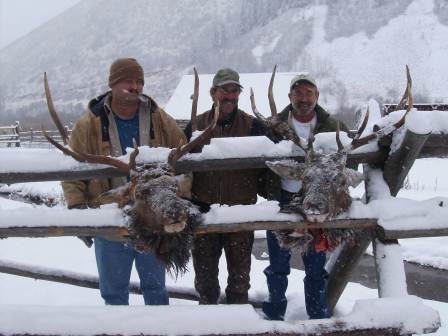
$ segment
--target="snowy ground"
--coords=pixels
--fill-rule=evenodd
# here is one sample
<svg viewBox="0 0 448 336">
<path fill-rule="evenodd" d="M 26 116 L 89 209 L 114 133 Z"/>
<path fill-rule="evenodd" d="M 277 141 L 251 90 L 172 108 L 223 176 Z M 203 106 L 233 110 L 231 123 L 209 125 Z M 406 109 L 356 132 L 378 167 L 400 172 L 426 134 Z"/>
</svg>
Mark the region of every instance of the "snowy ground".
<svg viewBox="0 0 448 336">
<path fill-rule="evenodd" d="M 27 239 L 11 238 L 0 241 L 0 259 L 60 269 L 73 272 L 93 275 L 97 274 L 93 250 L 88 248 L 77 238 L 63 238 Z M 98 291 L 61 284 L 33 280 L 0 273 L 0 306 L 11 307 L 6 305 L 80 306 L 102 306 L 103 302 Z M 448 197 L 448 180 L 443 176 L 447 169 L 448 160 L 426 159 L 417 161 L 404 188 L 399 197 L 422 200 L 438 196 Z M 404 249 L 404 255 L 407 260 L 435 267 L 445 268 L 448 263 L 447 237 L 439 238 L 422 238 L 399 241 Z M 302 320 L 307 318 L 304 307 L 302 279 L 304 275 L 302 271 L 294 270 L 290 276 L 290 285 L 288 289 L 289 306 L 286 316 L 286 321 Z M 351 311 L 356 300 L 377 298 L 377 291 L 362 286 L 358 284 L 350 283 L 336 308 L 335 316 L 343 316 Z M 263 271 L 267 265 L 267 261 L 259 261 L 254 258 L 251 273 L 251 297 L 259 299 L 265 297 L 267 293 Z M 61 194 L 54 182 L 10 186 L 13 188 L 20 188 L 28 193 L 45 194 Z M 425 304 L 439 311 L 443 325 L 435 335 L 446 335 L 448 331 L 448 303 L 424 300 Z M 168 276 L 168 285 L 192 288 L 194 274 L 190 265 L 190 272 L 176 280 Z M 180 314 L 185 306 L 196 303 L 179 300 L 171 300 L 174 311 Z M 9 209 L 24 205 L 10 200 L 0 199 L 0 209 Z M 222 258 L 220 266 L 221 271 L 220 280 L 223 288 L 226 280 L 226 261 Z M 131 305 L 143 305 L 143 300 L 139 295 L 131 295 Z M 362 186 L 353 191 L 353 197 L 362 195 Z M 245 316 L 247 307 L 241 306 L 241 316 Z M 138 278 L 134 272 L 131 278 L 137 282 Z M 260 231 L 257 236 L 264 234 Z M 432 174 L 426 174 L 430 170 Z M 0 326 L 0 330 L 5 326 Z"/>
</svg>

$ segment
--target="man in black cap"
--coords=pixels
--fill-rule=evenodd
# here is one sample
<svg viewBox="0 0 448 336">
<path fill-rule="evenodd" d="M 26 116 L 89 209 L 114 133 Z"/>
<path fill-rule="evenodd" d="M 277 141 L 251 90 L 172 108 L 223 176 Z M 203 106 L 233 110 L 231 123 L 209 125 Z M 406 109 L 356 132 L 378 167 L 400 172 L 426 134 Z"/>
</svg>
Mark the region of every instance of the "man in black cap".
<svg viewBox="0 0 448 336">
<path fill-rule="evenodd" d="M 290 91 L 288 95 L 290 102 L 277 117 L 288 123 L 298 136 L 307 140 L 311 132 L 313 134 L 336 131 L 337 121 L 328 114 L 318 103 L 319 91 L 315 80 L 309 74 L 299 74 L 292 79 L 290 85 Z M 302 252 L 302 258 L 305 268 L 305 274 L 304 283 L 306 311 L 311 319 L 326 318 L 332 316 L 327 304 L 327 295 L 326 286 L 328 275 L 324 268 L 326 260 L 326 251 L 328 247 L 325 240 L 318 233 L 313 242 L 306 251 Z M 267 240 L 270 264 L 264 271 L 266 276 L 270 300 L 263 302 L 263 311 L 270 320 L 283 320 L 287 306 L 286 291 L 288 284 L 288 276 L 290 272 L 290 266 L 289 262 L 291 253 L 289 249 L 281 248 L 273 231 L 267 230 Z M 272 193 L 277 195 L 281 207 L 287 205 L 293 198 L 295 194 L 301 192 L 301 181 L 281 179 L 281 191 Z M 349 131 L 344 124 L 340 123 L 342 131 Z"/>
<path fill-rule="evenodd" d="M 195 240 L 192 253 L 195 272 L 195 287 L 200 296 L 200 304 L 217 304 L 220 294 L 220 288 L 218 278 L 218 265 L 223 248 L 227 259 L 228 278 L 226 292 L 226 303 L 233 304 L 244 304 L 248 302 L 248 291 L 250 287 L 250 276 L 251 254 L 254 237 L 253 232 L 237 232 L 233 233 L 199 235 Z M 214 104 L 210 110 L 198 116 L 198 131 L 206 128 L 212 120 L 214 106 L 218 101 L 220 106 L 218 121 L 211 138 L 224 137 L 256 136 L 266 134 L 266 127 L 255 118 L 238 109 L 238 100 L 242 89 L 237 72 L 229 68 L 220 70 L 215 74 L 210 92 Z M 257 199 L 257 185 L 259 172 L 255 170 L 240 170 L 203 172 L 193 173 L 192 201 L 199 206 L 202 212 L 208 212 L 211 204 L 225 204 L 230 205 L 255 203 Z M 188 140 L 191 136 L 191 124 L 187 124 L 185 131 Z M 200 151 L 201 147 L 195 150 Z"/>
</svg>

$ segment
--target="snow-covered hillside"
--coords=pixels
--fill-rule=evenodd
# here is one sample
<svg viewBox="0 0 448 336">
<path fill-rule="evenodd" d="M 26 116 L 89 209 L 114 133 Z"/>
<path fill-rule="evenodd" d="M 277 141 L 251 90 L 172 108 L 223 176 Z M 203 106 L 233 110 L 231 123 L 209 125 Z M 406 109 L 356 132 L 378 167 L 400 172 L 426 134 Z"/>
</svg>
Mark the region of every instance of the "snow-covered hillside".
<svg viewBox="0 0 448 336">
<path fill-rule="evenodd" d="M 57 105 L 61 111 L 80 113 L 87 100 L 105 90 L 109 64 L 119 56 L 134 56 L 141 62 L 146 72 L 146 91 L 163 105 L 167 101 L 182 75 L 191 73 L 193 65 L 202 73 L 214 73 L 219 67 L 230 66 L 242 72 L 269 72 L 276 63 L 282 72 L 311 71 L 320 82 L 322 102 L 333 111 L 349 108 L 374 96 L 381 99 L 396 102 L 404 86 L 403 68 L 406 63 L 410 65 L 414 80 L 414 92 L 418 100 L 448 102 L 446 81 L 443 76 L 448 72 L 448 8 L 445 0 L 358 1 L 339 1 L 246 0 L 177 0 L 137 0 L 130 2 L 114 0 L 84 0 L 23 38 L 0 51 L 0 103 L 3 119 L 17 120 L 13 113 L 28 114 L 46 113 L 42 85 L 42 73 L 47 70 Z"/>
</svg>

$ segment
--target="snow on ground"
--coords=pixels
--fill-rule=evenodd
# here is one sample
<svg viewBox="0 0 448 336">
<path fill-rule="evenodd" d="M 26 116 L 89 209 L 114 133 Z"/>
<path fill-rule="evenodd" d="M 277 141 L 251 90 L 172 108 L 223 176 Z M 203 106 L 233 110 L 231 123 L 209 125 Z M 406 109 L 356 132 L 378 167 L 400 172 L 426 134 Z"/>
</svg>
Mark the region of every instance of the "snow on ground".
<svg viewBox="0 0 448 336">
<path fill-rule="evenodd" d="M 98 290 L 88 289 L 67 285 L 34 280 L 0 273 L 0 310 L 5 308 L 3 319 L 14 319 L 14 325 L 18 325 L 15 319 L 20 319 L 33 311 L 39 314 L 50 312 L 52 317 L 51 321 L 68 321 L 71 317 L 51 308 L 54 306 L 59 307 L 61 312 L 79 306 L 85 307 L 85 313 L 102 318 L 101 326 L 108 322 L 113 330 L 122 330 L 125 311 L 111 308 L 109 314 L 122 314 L 120 319 L 105 319 L 94 307 L 103 305 Z M 61 238 L 29 239 L 10 238 L 0 242 L 0 254 L 2 259 L 13 260 L 18 262 L 62 269 L 79 273 L 97 275 L 93 249 L 89 249 L 77 238 L 65 237 Z M 219 320 L 231 324 L 216 323 L 216 316 L 212 308 L 204 308 L 205 310 L 189 312 L 186 306 L 196 303 L 180 300 L 170 300 L 172 316 L 182 316 L 185 320 L 196 322 L 197 332 L 209 326 L 224 332 L 240 323 L 250 330 L 257 330 L 263 326 L 264 321 L 255 315 L 251 314 L 246 306 L 235 307 L 236 311 L 229 311 L 227 315 L 221 315 Z M 293 270 L 289 278 L 288 298 L 289 304 L 286 316 L 286 322 L 307 319 L 303 299 L 303 271 Z M 377 298 L 377 291 L 350 282 L 336 309 L 335 316 L 341 317 L 350 313 L 357 300 Z M 268 262 L 252 258 L 250 297 L 259 299 L 266 297 L 267 293 L 263 271 Z M 167 284 L 171 286 L 188 287 L 192 288 L 194 275 L 193 268 L 190 262 L 188 273 L 176 280 L 168 276 Z M 443 326 L 448 325 L 448 304 L 434 301 L 425 300 L 424 304 L 439 311 Z M 160 318 L 151 320 L 159 328 L 170 328 L 173 333 L 173 321 L 166 322 L 166 316 L 159 310 L 147 312 Z M 223 288 L 227 278 L 225 258 L 220 259 L 220 281 Z M 130 304 L 134 306 L 143 306 L 143 298 L 138 295 L 131 295 Z M 37 320 L 27 322 L 28 330 L 33 330 L 33 322 L 37 327 L 46 321 L 42 316 Z M 136 319 L 146 312 L 142 307 L 132 311 L 138 314 Z M 436 335 L 443 335 L 448 329 L 442 327 Z M 282 329 L 281 324 L 276 323 L 269 328 Z M 131 280 L 139 281 L 134 269 Z M 11 310 L 21 311 L 22 314 L 11 315 Z M 396 314 L 399 310 L 391 308 L 389 314 Z M 8 325 L 0 322 L 0 331 Z M 27 305 L 22 308 L 9 305 Z M 199 328 L 198 316 L 193 314 L 201 314 Z M 365 304 L 372 305 L 377 301 L 371 301 Z M 363 302 L 359 303 L 358 309 L 362 309 Z M 90 332 L 97 329 L 89 328 Z M 189 328 L 194 328 L 194 324 Z"/>
</svg>

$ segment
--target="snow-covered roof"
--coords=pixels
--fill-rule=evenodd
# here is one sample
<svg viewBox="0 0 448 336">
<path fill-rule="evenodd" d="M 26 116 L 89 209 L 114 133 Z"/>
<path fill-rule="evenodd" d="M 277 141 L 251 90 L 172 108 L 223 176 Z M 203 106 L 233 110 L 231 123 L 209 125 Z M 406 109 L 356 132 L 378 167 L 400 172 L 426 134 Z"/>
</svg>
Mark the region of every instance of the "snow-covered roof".
<svg viewBox="0 0 448 336">
<path fill-rule="evenodd" d="M 248 113 L 252 114 L 250 102 L 250 87 L 254 90 L 256 104 L 259 111 L 266 116 L 270 116 L 269 104 L 267 96 L 269 83 L 271 77 L 271 73 L 240 73 L 240 83 L 244 87 L 239 99 L 239 108 Z M 191 96 L 194 86 L 194 75 L 184 75 L 175 90 L 165 107 L 165 110 L 176 119 L 190 119 L 191 107 Z M 273 91 L 278 110 L 280 110 L 289 103 L 288 94 L 290 81 L 297 74 L 290 72 L 279 72 L 276 73 Z M 200 85 L 198 107 L 198 114 L 210 109 L 212 102 L 209 92 L 211 87 L 214 74 L 203 74 L 199 76 Z"/>
</svg>

